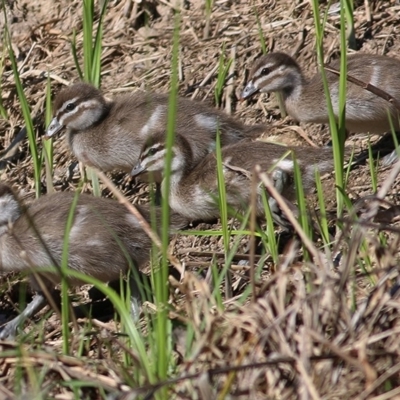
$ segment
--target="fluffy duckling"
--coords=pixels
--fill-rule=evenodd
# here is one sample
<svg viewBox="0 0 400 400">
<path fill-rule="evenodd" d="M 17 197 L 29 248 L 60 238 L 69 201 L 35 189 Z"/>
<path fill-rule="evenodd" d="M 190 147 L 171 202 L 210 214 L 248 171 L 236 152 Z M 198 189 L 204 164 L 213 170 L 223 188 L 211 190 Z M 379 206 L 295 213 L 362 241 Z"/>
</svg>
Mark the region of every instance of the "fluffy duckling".
<svg viewBox="0 0 400 400">
<path fill-rule="evenodd" d="M 250 97 L 259 91 L 267 93 L 276 91 L 282 94 L 288 114 L 300 122 L 327 123 L 329 119 L 321 74 L 317 73 L 310 80 L 306 80 L 298 63 L 290 55 L 276 51 L 260 57 L 255 63 L 251 70 L 248 82 L 242 94 L 243 99 Z M 374 94 L 360 86 L 348 81 L 346 93 L 346 129 L 350 132 L 366 132 L 381 134 L 391 130 L 388 114 L 389 112 L 395 129 L 399 129 L 399 111 L 394 104 Z M 371 84 L 387 93 L 400 102 L 400 60 L 386 56 L 359 53 L 347 56 L 347 74 L 367 84 Z M 333 109 L 337 118 L 339 113 L 339 76 L 331 72 L 326 71 Z M 337 60 L 328 65 L 336 70 L 340 69 L 340 61 Z M 392 159 L 393 155 L 386 160 Z"/>
<path fill-rule="evenodd" d="M 167 122 L 169 95 L 149 92 L 138 92 L 120 95 L 108 101 L 98 89 L 88 83 L 77 83 L 64 89 L 56 96 L 53 107 L 54 117 L 47 129 L 46 137 L 52 137 L 65 127 L 67 131 L 67 140 L 72 151 L 79 160 L 85 164 L 106 171 L 117 169 L 129 172 L 137 162 L 141 148 L 151 134 L 156 130 L 165 129 Z M 239 121 L 222 112 L 203 103 L 184 98 L 178 98 L 177 104 L 176 127 L 179 131 L 184 129 L 186 138 L 191 144 L 195 161 L 200 160 L 207 153 L 215 149 L 216 130 L 220 130 L 222 144 L 226 145 L 244 139 L 250 139 L 258 136 L 266 130 L 266 125 L 245 126 Z"/>
<path fill-rule="evenodd" d="M 250 174 L 256 164 L 260 165 L 263 171 L 268 172 L 275 166 L 275 170 L 271 173 L 276 189 L 290 202 L 295 200 L 295 188 L 293 180 L 293 170 L 294 164 L 292 158 L 281 159 L 287 153 L 292 150 L 301 169 L 304 189 L 308 193 L 314 186 L 314 172 L 317 167 L 321 174 L 332 171 L 333 167 L 332 149 L 326 148 L 322 149 L 301 147 L 289 148 L 275 144 L 258 141 L 253 142 L 245 141 L 222 148 L 223 171 L 225 180 L 227 203 L 233 210 L 242 211 L 247 210 L 251 197 L 251 185 Z M 217 162 L 215 153 L 208 154 L 197 166 L 192 160 L 192 150 L 185 136 L 176 133 L 175 143 L 173 147 L 172 172 L 169 197 L 170 207 L 176 212 L 192 220 L 209 220 L 219 217 L 218 196 Z M 166 153 L 165 132 L 158 132 L 151 137 L 143 147 L 138 163 L 132 171 L 133 177 L 145 172 L 159 172 L 164 170 L 164 161 Z M 280 210 L 272 196 L 269 201 L 275 222 L 286 228 L 291 226 Z M 262 218 L 265 214 L 261 193 L 263 189 L 259 184 L 258 189 L 257 215 Z M 164 184 L 161 189 L 165 191 Z"/>
<path fill-rule="evenodd" d="M 35 276 L 37 274 L 51 293 L 56 284 L 60 283 L 62 275 L 55 273 L 41 272 L 41 268 L 52 266 L 61 267 L 66 224 L 75 194 L 66 192 L 47 195 L 36 200 L 26 208 L 22 207 L 12 189 L 6 184 L 0 182 L 0 272 L 36 272 L 30 278 L 33 289 L 39 293 L 20 315 L 6 324 L 0 334 L 0 340 L 12 336 L 25 319 L 32 316 L 48 303 Z M 118 280 L 121 274 L 127 273 L 131 265 L 140 270 L 148 261 L 152 242 L 143 230 L 139 222 L 123 205 L 114 200 L 80 194 L 74 213 L 74 218 L 69 237 L 69 247 L 68 268 L 89 275 L 104 282 Z M 171 214 L 171 228 L 178 229 L 185 226 L 188 222 L 182 216 Z M 150 209 L 137 206 L 139 211 L 147 221 L 150 221 Z M 81 282 L 70 278 L 69 283 L 76 286 Z M 161 217 L 157 212 L 158 225 Z"/>
</svg>

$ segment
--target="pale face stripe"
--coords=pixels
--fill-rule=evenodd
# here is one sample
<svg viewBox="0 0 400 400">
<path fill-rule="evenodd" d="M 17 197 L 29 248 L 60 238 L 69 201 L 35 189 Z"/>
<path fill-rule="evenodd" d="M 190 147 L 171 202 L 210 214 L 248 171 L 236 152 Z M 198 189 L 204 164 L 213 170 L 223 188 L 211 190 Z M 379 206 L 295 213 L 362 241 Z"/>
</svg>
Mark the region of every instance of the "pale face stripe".
<svg viewBox="0 0 400 400">
<path fill-rule="evenodd" d="M 65 102 L 64 103 L 60 108 L 58 112 L 60 113 L 65 111 L 66 108 L 68 104 L 73 103 L 74 103 L 80 98 L 76 97 L 74 98 L 69 100 Z"/>
<path fill-rule="evenodd" d="M 261 77 L 261 73 L 264 68 L 269 68 L 271 71 L 272 72 L 274 65 L 274 63 L 268 63 L 263 65 L 258 69 L 254 75 L 255 78 L 259 77 L 260 75 Z"/>
<path fill-rule="evenodd" d="M 145 157 L 142 162 L 142 166 L 146 168 L 149 172 L 150 171 L 158 170 L 163 167 L 166 154 L 166 150 L 161 148 L 153 155 L 146 155 L 146 159 Z"/>
<path fill-rule="evenodd" d="M 59 122 L 61 125 L 65 125 L 65 120 L 76 114 L 82 110 L 93 108 L 95 108 L 99 106 L 99 101 L 96 99 L 89 100 L 81 103 L 74 108 L 73 110 L 63 113 L 65 111 L 66 107 L 69 103 L 73 103 L 79 98 L 75 98 L 64 103 L 62 107 L 60 109 L 58 113 L 58 118 Z"/>
</svg>

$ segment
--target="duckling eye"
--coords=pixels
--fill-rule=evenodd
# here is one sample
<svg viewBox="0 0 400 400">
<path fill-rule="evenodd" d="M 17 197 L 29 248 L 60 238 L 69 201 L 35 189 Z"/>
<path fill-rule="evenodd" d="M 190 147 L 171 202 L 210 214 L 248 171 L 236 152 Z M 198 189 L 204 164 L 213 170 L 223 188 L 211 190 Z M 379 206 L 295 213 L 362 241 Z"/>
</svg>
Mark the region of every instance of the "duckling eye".
<svg viewBox="0 0 400 400">
<path fill-rule="evenodd" d="M 150 156 L 154 156 L 157 152 L 158 150 L 155 148 L 150 148 L 148 151 L 148 155 Z"/>
<path fill-rule="evenodd" d="M 266 67 L 261 70 L 261 75 L 268 75 L 270 73 L 270 69 Z"/>
<path fill-rule="evenodd" d="M 75 109 L 75 104 L 73 103 L 68 103 L 66 107 L 67 112 L 68 111 L 71 111 Z"/>
</svg>

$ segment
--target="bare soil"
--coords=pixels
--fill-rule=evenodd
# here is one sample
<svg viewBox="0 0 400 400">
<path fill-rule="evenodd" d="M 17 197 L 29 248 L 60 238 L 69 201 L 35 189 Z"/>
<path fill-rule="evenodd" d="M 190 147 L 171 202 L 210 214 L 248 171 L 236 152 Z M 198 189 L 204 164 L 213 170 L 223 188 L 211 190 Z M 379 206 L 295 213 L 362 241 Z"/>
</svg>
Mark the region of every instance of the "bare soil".
<svg viewBox="0 0 400 400">
<path fill-rule="evenodd" d="M 208 286 L 197 272 L 201 269 L 208 271 L 213 252 L 223 253 L 222 237 L 181 236 L 174 239 L 173 246 L 176 255 L 192 274 L 172 279 L 171 302 L 175 307 L 174 318 L 183 321 L 189 319 L 195 328 L 196 353 L 190 360 L 184 357 L 183 334 L 176 330 L 177 378 L 189 374 L 199 374 L 171 385 L 170 397 L 200 399 L 223 398 L 241 399 L 316 398 L 335 399 L 400 398 L 400 385 L 399 300 L 396 294 L 398 238 L 397 226 L 395 222 L 390 225 L 393 232 L 383 244 L 372 229 L 366 235 L 366 245 L 360 252 L 369 252 L 374 273 L 366 275 L 362 265 L 355 267 L 350 274 L 301 261 L 289 240 L 278 266 L 266 261 L 257 289 L 257 297 L 252 303 L 241 305 L 229 300 L 225 311 L 219 310 L 211 299 Z M 213 5 L 207 35 L 205 3 L 199 0 L 186 0 L 181 9 L 179 94 L 213 104 L 216 74 L 211 72 L 218 64 L 222 51 L 234 59 L 234 75 L 225 85 L 223 109 L 248 124 L 267 122 L 271 125 L 263 139 L 305 146 L 324 146 L 330 141 L 330 135 L 327 126 L 298 124 L 289 117 L 282 119 L 274 96 L 262 95 L 243 103 L 238 101 L 252 63 L 262 53 L 256 15 L 257 13 L 269 51 L 284 51 L 294 55 L 309 77 L 317 71 L 313 14 L 309 1 L 265 0 L 251 3 L 245 0 L 220 0 Z M 82 56 L 82 1 L 8 0 L 6 4 L 7 20 L 26 95 L 35 119 L 39 147 L 44 133 L 44 114 L 47 76 L 49 72 L 53 94 L 63 87 L 79 79 L 71 53 L 71 41 L 74 28 L 77 32 L 78 56 Z M 110 1 L 105 19 L 101 87 L 107 95 L 140 89 L 169 92 L 174 10 L 178 1 Z M 117 323 L 95 321 L 93 334 L 83 357 L 61 355 L 60 326 L 58 316 L 54 315 L 45 322 L 45 334 L 33 345 L 25 347 L 27 365 L 49 371 L 43 381 L 43 397 L 74 398 L 73 390 L 62 383 L 72 378 L 88 383 L 81 390 L 82 398 L 102 398 L 102 390 L 116 398 L 135 398 L 136 392 L 122 364 L 113 360 L 111 348 L 120 353 L 120 342 L 113 337 Z M 400 4 L 394 0 L 354 0 L 354 14 L 357 51 L 399 57 L 400 45 Z M 4 58 L 0 63 L 2 103 L 9 117 L 0 121 L 0 151 L 8 148 L 23 127 L 24 122 L 5 45 L 1 44 Z M 23 139 L 0 160 L 1 178 L 15 185 L 26 199 L 34 198 L 32 161 L 27 140 Z M 76 161 L 61 137 L 55 141 L 55 168 L 53 182 L 56 190 L 74 190 L 80 178 Z M 352 169 L 349 179 L 348 194 L 352 202 L 373 193 L 368 163 L 364 162 Z M 18 360 L 0 353 L 0 398 L 13 398 Z M 326 62 L 338 57 L 340 20 L 338 13 L 328 13 L 324 44 Z M 135 203 L 148 201 L 147 185 L 133 186 L 128 177 L 118 171 L 109 175 L 122 191 Z M 7 275 L 2 278 L 1 304 L 4 312 L 11 310 L 21 284 L 20 278 Z M 368 141 L 379 142 L 379 136 L 369 138 L 366 134 L 351 137 L 346 143 L 360 154 L 367 152 Z M 249 285 L 245 267 L 237 266 L 234 276 L 234 291 L 237 296 Z M 334 176 L 326 176 L 323 181 L 328 210 L 335 211 Z M 23 370 L 23 394 L 34 390 L 28 368 Z M 386 198 L 391 204 L 398 204 L 398 176 Z M 378 165 L 378 185 L 384 184 L 391 169 Z M 345 234 L 344 247 L 351 250 L 350 231 Z M 0 351 L 16 349 L 14 344 L 0 344 Z M 231 367 L 248 364 L 246 369 L 232 372 Z M 310 278 L 314 286 L 310 293 L 304 274 Z M 202 223 L 196 229 L 219 227 Z M 238 253 L 242 255 L 247 243 L 245 239 Z M 321 16 L 328 4 L 321 0 Z M 43 171 L 42 190 L 46 193 L 45 175 Z M 31 330 L 40 317 L 26 328 Z M 1 13 L 0 24 L 4 26 L 5 20 Z M 83 327 L 85 319 L 77 321 Z"/>
</svg>

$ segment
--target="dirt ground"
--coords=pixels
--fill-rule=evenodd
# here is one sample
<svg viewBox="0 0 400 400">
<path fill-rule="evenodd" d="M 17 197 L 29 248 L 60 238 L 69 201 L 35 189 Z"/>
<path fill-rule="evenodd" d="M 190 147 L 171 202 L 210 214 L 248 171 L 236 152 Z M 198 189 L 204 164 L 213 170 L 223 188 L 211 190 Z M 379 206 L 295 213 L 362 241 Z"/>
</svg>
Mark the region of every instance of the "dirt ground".
<svg viewBox="0 0 400 400">
<path fill-rule="evenodd" d="M 305 322 L 316 303 L 304 300 L 302 309 L 282 326 L 273 341 L 266 332 L 274 318 L 283 317 L 277 310 L 282 299 L 276 293 L 276 310 L 272 311 L 270 300 L 260 295 L 260 300 L 254 304 L 224 313 L 217 311 L 209 314 L 210 330 L 199 334 L 212 334 L 211 326 L 225 327 L 210 342 L 210 346 L 199 351 L 198 359 L 181 367 L 180 372 L 192 373 L 229 365 L 262 362 L 285 356 L 294 359 L 276 370 L 247 370 L 239 372 L 230 398 L 353 398 L 361 393 L 366 399 L 372 393 L 377 396 L 385 391 L 373 380 L 400 362 L 396 339 L 371 348 L 359 324 L 351 325 L 352 333 L 338 328 L 330 347 L 325 329 L 334 329 L 323 310 L 319 314 L 327 318 L 318 338 L 313 335 L 312 343 L 303 343 L 300 336 L 305 332 Z M 216 74 L 212 72 L 218 65 L 222 50 L 233 59 L 234 76 L 226 83 L 223 100 L 223 109 L 248 124 L 269 122 L 269 128 L 262 139 L 306 146 L 324 146 L 331 140 L 327 126 L 300 124 L 288 117 L 282 119 L 274 96 L 261 95 L 242 103 L 238 100 L 253 62 L 262 53 L 256 13 L 269 51 L 284 51 L 294 55 L 308 77 L 317 71 L 313 15 L 310 1 L 267 0 L 251 2 L 244 0 L 215 0 L 211 13 L 209 33 L 205 33 L 206 20 L 205 3 L 199 0 L 188 0 L 183 3 L 181 14 L 179 69 L 179 95 L 202 100 L 213 105 Z M 178 1 L 110 1 L 105 18 L 102 63 L 102 90 L 110 97 L 122 92 L 140 89 L 168 92 L 173 29 L 173 13 Z M 81 1 L 54 0 L 21 1 L 7 0 L 6 5 L 7 20 L 26 96 L 36 119 L 38 143 L 42 141 L 47 76 L 49 72 L 54 95 L 66 85 L 79 80 L 71 53 L 71 38 L 76 28 L 80 57 L 82 38 Z M 400 4 L 394 0 L 354 0 L 354 14 L 357 51 L 399 57 L 400 47 Z M 2 102 L 9 118 L 0 120 L 0 151 L 8 148 L 24 125 L 22 114 L 6 50 L 2 41 L 3 57 L 0 61 Z M 28 144 L 25 138 L 11 151 L 2 155 L 0 178 L 15 185 L 25 199 L 34 198 L 33 169 Z M 221 237 L 184 236 L 175 240 L 175 251 L 180 260 L 195 269 L 197 265 L 206 265 L 211 258 L 197 256 L 197 252 L 223 252 Z M 56 190 L 73 190 L 79 180 L 79 172 L 62 136 L 55 141 L 55 169 L 53 182 Z M 398 332 L 398 304 L 381 303 L 381 308 L 390 307 L 384 322 L 376 309 L 368 309 L 375 319 L 364 332 L 389 337 L 389 331 Z M 348 195 L 352 201 L 372 193 L 369 166 L 365 161 L 351 170 Z M 326 62 L 339 57 L 339 13 L 328 13 L 324 44 Z M 134 203 L 147 202 L 146 185 L 133 186 L 125 174 L 117 172 L 108 175 Z M 207 398 L 201 391 L 200 382 L 178 384 L 173 395 L 178 398 Z M 378 142 L 380 138 L 359 134 L 346 141 L 346 146 L 355 147 L 357 154 L 365 153 L 369 141 Z M 101 367 L 98 371 L 99 381 L 105 387 L 105 376 L 114 379 L 113 389 L 118 399 L 128 392 L 120 375 L 117 379 Z M 338 306 L 331 310 L 347 321 L 354 319 L 347 297 L 336 292 Z M 329 175 L 322 181 L 328 209 L 335 210 L 334 177 Z M 9 304 L 15 290 L 13 277 L 5 276 L 2 282 L 5 289 L 2 304 Z M 3 360 L 0 381 L 12 392 L 13 382 L 8 372 L 15 364 Z M 76 360 L 76 368 L 81 368 L 82 379 L 89 379 L 98 366 L 93 360 L 86 367 L 90 373 Z M 386 197 L 391 203 L 399 204 L 398 189 L 400 182 L 398 177 Z M 326 353 L 327 348 L 336 356 L 310 368 L 311 359 Z M 319 300 L 326 302 L 335 289 L 320 285 Z M 384 183 L 391 169 L 378 165 L 378 184 Z M 364 285 L 359 300 L 365 300 L 365 310 L 370 307 L 371 293 Z M 53 323 L 51 340 L 60 339 L 56 316 L 48 323 Z M 278 289 L 296 298 L 296 290 L 287 282 Z M 255 345 L 252 351 L 241 353 L 228 345 L 236 341 L 237 347 Z M 389 391 L 399 381 L 397 372 L 387 377 Z M 286 349 L 277 338 L 281 334 L 293 338 Z M 237 293 L 242 291 L 246 281 L 242 276 L 235 281 Z M 53 392 L 68 399 L 72 392 L 58 387 Z M 228 378 L 217 375 L 215 387 L 221 389 Z M 274 283 L 266 272 L 262 293 Z M 325 279 L 330 280 L 310 267 L 318 282 Z M 386 292 L 383 284 L 376 289 L 383 298 Z M 378 352 L 387 352 L 387 358 L 377 360 Z M 326 10 L 327 2 L 321 1 L 321 14 Z M 60 344 L 52 343 L 52 351 L 56 351 Z M 1 13 L 0 26 L 4 26 L 5 18 Z M 44 173 L 41 188 L 46 192 Z M 177 309 L 186 307 L 177 300 Z M 389 246 L 388 253 L 397 249 Z M 338 348 L 346 352 L 345 358 Z"/>
</svg>

